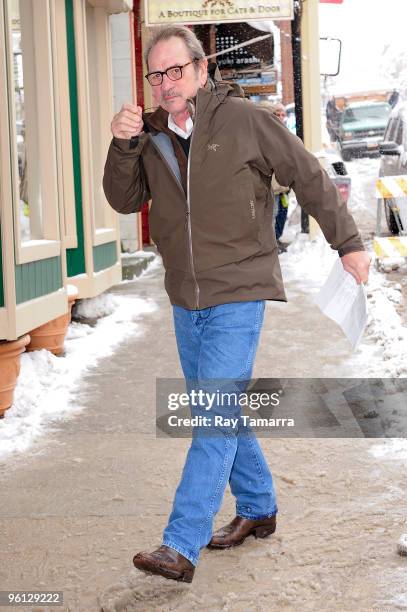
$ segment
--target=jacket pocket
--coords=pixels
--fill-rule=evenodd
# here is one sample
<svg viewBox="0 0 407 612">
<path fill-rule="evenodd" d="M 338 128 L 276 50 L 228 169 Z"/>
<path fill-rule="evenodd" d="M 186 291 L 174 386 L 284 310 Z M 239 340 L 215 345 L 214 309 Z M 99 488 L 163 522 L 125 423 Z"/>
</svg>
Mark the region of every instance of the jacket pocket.
<svg viewBox="0 0 407 612">
<path fill-rule="evenodd" d="M 165 204 L 169 201 L 166 201 L 162 207 L 162 201 L 153 201 L 149 213 L 149 221 L 150 235 L 162 257 L 165 268 L 171 267 L 176 270 L 184 271 L 188 269 L 188 243 L 187 226 L 185 220 L 185 211 L 184 207 L 181 203 L 172 210 L 172 216 L 166 209 Z"/>
<path fill-rule="evenodd" d="M 214 268 L 230 263 L 240 261 L 253 256 L 261 250 L 261 220 L 264 216 L 264 203 L 258 201 L 252 184 L 246 177 L 237 177 L 228 185 L 216 191 L 216 197 L 207 197 L 203 194 L 199 208 L 193 205 L 191 214 L 195 268 L 198 271 Z"/>
<path fill-rule="evenodd" d="M 232 223 L 236 222 L 236 229 L 239 233 L 242 240 L 254 241 L 260 245 L 260 214 L 259 205 L 257 201 L 252 183 L 248 181 L 238 183 L 234 186 L 235 206 L 235 214 Z"/>
</svg>

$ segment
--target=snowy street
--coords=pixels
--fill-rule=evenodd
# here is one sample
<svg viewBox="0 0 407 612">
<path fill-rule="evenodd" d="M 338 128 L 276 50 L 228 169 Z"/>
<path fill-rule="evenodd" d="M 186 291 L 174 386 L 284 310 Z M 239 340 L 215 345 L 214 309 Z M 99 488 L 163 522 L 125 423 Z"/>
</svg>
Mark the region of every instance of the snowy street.
<svg viewBox="0 0 407 612">
<path fill-rule="evenodd" d="M 407 530 L 407 443 L 396 439 L 282 439 L 266 437 L 260 440 L 275 480 L 279 510 L 276 534 L 265 540 L 248 539 L 240 548 L 222 551 L 203 550 L 192 586 L 143 575 L 131 566 L 134 553 L 159 546 L 189 444 L 187 439 L 155 438 L 155 377 L 181 377 L 172 323 L 171 308 L 163 287 L 163 271 L 158 258 L 139 279 L 117 285 L 111 292 L 110 313 L 91 330 L 77 323 L 71 327 L 66 356 L 48 360 L 48 375 L 38 383 L 33 411 L 20 388 L 16 403 L 0 425 L 0 534 L 0 573 L 2 589 L 63 590 L 65 612 L 107 612 L 211 610 L 215 611 L 352 610 L 363 612 L 407 609 L 407 557 L 397 554 L 397 541 Z M 337 326 L 322 315 L 312 300 L 330 270 L 335 256 L 321 239 L 313 244 L 298 237 L 280 259 L 289 303 L 268 303 L 254 374 L 258 377 L 355 377 L 406 376 L 407 334 L 401 320 L 405 309 L 399 271 L 388 275 L 373 270 L 368 292 L 370 308 L 368 328 L 360 347 L 353 353 Z M 365 159 L 347 163 L 353 181 L 352 208 L 367 241 L 375 227 L 374 183 L 378 161 Z M 216 529 L 234 516 L 234 500 L 228 490 L 214 525 Z M 22 362 L 22 386 L 35 379 L 35 358 L 26 355 Z"/>
</svg>

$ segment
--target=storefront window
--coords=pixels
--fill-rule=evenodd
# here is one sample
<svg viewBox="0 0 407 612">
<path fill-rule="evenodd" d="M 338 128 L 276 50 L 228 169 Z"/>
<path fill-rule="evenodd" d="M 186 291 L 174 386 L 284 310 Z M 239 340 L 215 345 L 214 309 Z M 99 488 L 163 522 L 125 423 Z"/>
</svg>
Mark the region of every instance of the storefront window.
<svg viewBox="0 0 407 612">
<path fill-rule="evenodd" d="M 98 40 L 98 15 L 101 15 L 105 20 L 105 15 L 101 11 L 96 9 L 87 2 L 86 5 L 86 30 L 87 46 L 90 105 L 91 110 L 90 115 L 90 122 L 92 137 L 92 155 L 93 161 L 92 168 L 93 174 L 94 206 L 94 220 L 96 229 L 105 227 L 104 208 L 105 207 L 102 189 L 102 179 L 103 163 L 100 138 L 100 130 L 101 122 L 100 109 L 101 103 L 98 82 L 100 74 L 99 62 L 104 59 L 100 57 L 99 50 L 100 44 Z M 103 22 L 100 19 L 100 28 Z"/>
<path fill-rule="evenodd" d="M 10 3 L 14 86 L 14 95 L 18 168 L 18 184 L 20 232 L 21 241 L 43 239 L 42 204 L 40 174 L 40 160 L 38 154 L 38 132 L 37 84 L 35 76 L 36 61 L 33 28 L 32 2 L 28 0 L 14 0 Z"/>
<path fill-rule="evenodd" d="M 111 61 L 109 27 L 108 17 L 105 8 L 98 6 L 94 6 L 86 0 L 85 16 L 86 30 L 86 61 L 89 113 L 89 121 L 91 133 L 90 150 L 93 208 L 93 225 L 96 240 L 113 227 L 114 223 L 111 209 L 108 205 L 103 192 L 102 181 L 105 159 L 111 136 L 109 127 L 112 113 L 112 100 L 106 98 L 106 91 L 110 91 L 111 79 Z"/>
<path fill-rule="evenodd" d="M 56 6 L 48 0 L 4 0 L 7 86 L 1 93 L 8 110 L 11 145 L 11 174 L 17 263 L 23 263 L 53 256 L 59 252 L 59 196 L 58 187 L 56 126 L 54 84 L 55 41 L 54 14 L 50 9 Z"/>
</svg>

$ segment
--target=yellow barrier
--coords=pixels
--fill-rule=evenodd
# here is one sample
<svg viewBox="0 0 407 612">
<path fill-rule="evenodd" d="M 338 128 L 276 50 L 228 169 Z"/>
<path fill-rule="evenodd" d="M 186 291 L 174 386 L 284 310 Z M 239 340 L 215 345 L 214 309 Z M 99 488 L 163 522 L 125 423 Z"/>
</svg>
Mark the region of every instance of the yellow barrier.
<svg viewBox="0 0 407 612">
<path fill-rule="evenodd" d="M 400 217 L 405 217 L 406 212 L 407 184 L 407 175 L 397 175 L 393 176 L 380 177 L 376 181 L 377 215 L 376 220 L 376 233 L 379 238 L 381 231 L 381 224 L 383 203 L 390 208 L 399 229 L 400 236 L 395 237 L 375 239 L 373 245 L 376 253 L 378 257 L 407 256 L 405 239 L 406 231 L 405 219 L 402 223 Z M 404 207 L 400 212 L 400 206 Z"/>
<path fill-rule="evenodd" d="M 407 257 L 407 236 L 392 236 L 390 237 L 375 237 L 373 241 L 373 247 L 374 251 L 379 258 L 391 257 Z"/>
<path fill-rule="evenodd" d="M 382 199 L 386 199 L 403 197 L 407 197 L 407 175 L 403 175 L 399 176 L 393 176 L 381 177 L 376 180 L 376 197 Z"/>
</svg>

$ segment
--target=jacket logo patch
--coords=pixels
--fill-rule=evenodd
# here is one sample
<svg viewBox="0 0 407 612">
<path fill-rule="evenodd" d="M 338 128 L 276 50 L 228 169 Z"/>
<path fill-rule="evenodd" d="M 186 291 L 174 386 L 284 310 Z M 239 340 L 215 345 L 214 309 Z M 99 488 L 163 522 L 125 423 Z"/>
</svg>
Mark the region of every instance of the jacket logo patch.
<svg viewBox="0 0 407 612">
<path fill-rule="evenodd" d="M 208 150 L 215 151 L 215 153 L 220 146 L 220 144 L 212 143 L 214 144 L 208 144 L 207 147 Z"/>
<path fill-rule="evenodd" d="M 256 217 L 255 205 L 253 200 L 250 200 L 250 204 L 251 214 L 252 219 L 255 219 Z"/>
</svg>

